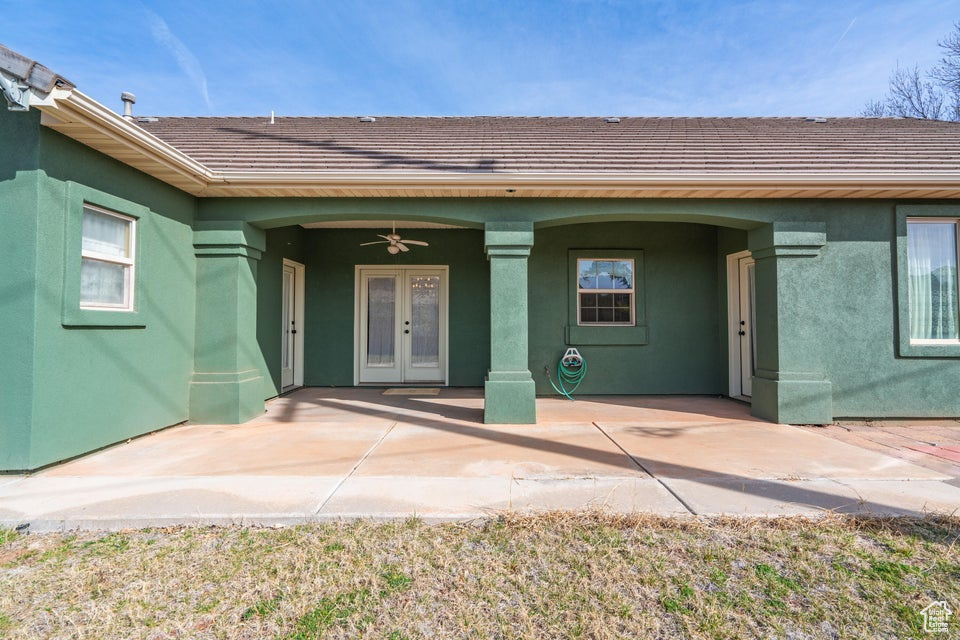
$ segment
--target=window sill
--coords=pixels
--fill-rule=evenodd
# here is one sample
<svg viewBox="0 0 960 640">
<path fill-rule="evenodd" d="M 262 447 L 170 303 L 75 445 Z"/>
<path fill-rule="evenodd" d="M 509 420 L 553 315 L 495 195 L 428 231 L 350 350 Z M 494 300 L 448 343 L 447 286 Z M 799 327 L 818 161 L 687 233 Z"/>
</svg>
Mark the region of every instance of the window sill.
<svg viewBox="0 0 960 640">
<path fill-rule="evenodd" d="M 636 345 L 644 345 L 648 343 L 646 326 L 585 326 L 567 325 L 566 330 L 566 344 L 574 346 L 586 345 L 607 346 Z"/>
<path fill-rule="evenodd" d="M 138 311 L 127 311 L 108 309 L 87 309 L 83 308 L 71 309 L 64 308 L 62 316 L 62 325 L 66 327 L 100 327 L 123 328 L 145 328 L 146 324 L 142 313 Z"/>
<path fill-rule="evenodd" d="M 919 341 L 903 341 L 900 346 L 899 355 L 903 357 L 949 358 L 960 358 L 960 341 L 941 342 Z"/>
</svg>

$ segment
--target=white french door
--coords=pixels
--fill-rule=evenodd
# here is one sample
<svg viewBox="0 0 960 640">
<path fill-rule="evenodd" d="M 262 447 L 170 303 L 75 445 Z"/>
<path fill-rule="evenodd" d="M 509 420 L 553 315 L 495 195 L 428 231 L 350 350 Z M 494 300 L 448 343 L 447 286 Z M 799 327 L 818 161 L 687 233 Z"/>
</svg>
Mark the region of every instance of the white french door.
<svg viewBox="0 0 960 640">
<path fill-rule="evenodd" d="M 356 288 L 357 303 L 356 360 L 356 380 L 357 384 L 370 383 L 400 384 L 407 383 L 428 383 L 447 384 L 447 267 L 434 266 L 393 268 L 358 266 Z"/>
<path fill-rule="evenodd" d="M 303 317 L 304 265 L 284 259 L 282 271 L 281 300 L 282 300 L 281 317 L 281 391 L 303 384 L 302 360 L 303 356 Z"/>
<path fill-rule="evenodd" d="M 755 262 L 748 251 L 727 256 L 728 301 L 729 315 L 729 361 L 730 396 L 748 398 L 752 396 L 752 380 L 756 371 L 756 335 L 755 331 L 756 319 Z"/>
</svg>

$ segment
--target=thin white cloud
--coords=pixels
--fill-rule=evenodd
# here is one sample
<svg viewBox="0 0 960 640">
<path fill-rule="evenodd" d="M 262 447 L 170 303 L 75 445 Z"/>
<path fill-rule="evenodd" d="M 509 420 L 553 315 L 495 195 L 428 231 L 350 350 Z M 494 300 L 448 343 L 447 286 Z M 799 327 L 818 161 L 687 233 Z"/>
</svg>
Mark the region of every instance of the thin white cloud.
<svg viewBox="0 0 960 640">
<path fill-rule="evenodd" d="M 848 33 L 853 26 L 857 19 L 855 16 L 851 21 L 838 40 L 834 44 L 829 51 L 827 55 L 830 56 L 836 48 Z"/>
<path fill-rule="evenodd" d="M 151 34 L 156 42 L 162 46 L 173 56 L 181 70 L 187 75 L 200 92 L 208 109 L 213 110 L 213 105 L 209 96 L 206 76 L 197 58 L 180 39 L 173 34 L 165 21 L 158 15 L 150 10 L 146 10 L 150 25 Z"/>
</svg>

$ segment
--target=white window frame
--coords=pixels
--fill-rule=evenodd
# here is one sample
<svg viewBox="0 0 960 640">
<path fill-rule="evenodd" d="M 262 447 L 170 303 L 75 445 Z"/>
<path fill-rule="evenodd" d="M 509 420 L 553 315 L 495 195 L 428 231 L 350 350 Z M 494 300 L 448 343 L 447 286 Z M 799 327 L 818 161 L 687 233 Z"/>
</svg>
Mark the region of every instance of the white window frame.
<svg viewBox="0 0 960 640">
<path fill-rule="evenodd" d="M 635 308 L 636 304 L 636 261 L 632 258 L 607 258 L 577 257 L 576 262 L 576 280 L 575 285 L 577 326 L 592 327 L 629 327 L 636 326 Z M 580 265 L 582 261 L 601 262 L 629 262 L 631 269 L 631 289 L 581 289 L 579 281 Z M 581 307 L 581 297 L 582 293 L 593 293 L 597 295 L 609 293 L 614 294 L 630 294 L 629 308 L 630 312 L 630 320 L 626 322 L 600 322 L 582 322 Z"/>
<path fill-rule="evenodd" d="M 83 208 L 85 216 L 87 210 L 121 219 L 129 224 L 128 246 L 129 257 L 105 254 L 82 248 L 82 220 L 81 224 L 81 272 L 83 260 L 90 260 L 114 264 L 124 265 L 124 303 L 109 303 L 84 302 L 81 297 L 80 309 L 118 311 L 133 311 L 134 307 L 137 234 L 137 219 L 129 216 L 84 202 Z"/>
<path fill-rule="evenodd" d="M 960 271 L 960 218 L 952 217 L 906 217 L 908 238 L 909 236 L 909 224 L 942 224 L 949 223 L 954 225 L 956 260 L 959 273 Z M 960 337 L 953 339 L 918 339 L 910 338 L 910 345 L 960 345 Z M 960 277 L 958 277 L 958 299 L 960 299 Z M 909 326 L 908 331 L 913 329 Z"/>
</svg>

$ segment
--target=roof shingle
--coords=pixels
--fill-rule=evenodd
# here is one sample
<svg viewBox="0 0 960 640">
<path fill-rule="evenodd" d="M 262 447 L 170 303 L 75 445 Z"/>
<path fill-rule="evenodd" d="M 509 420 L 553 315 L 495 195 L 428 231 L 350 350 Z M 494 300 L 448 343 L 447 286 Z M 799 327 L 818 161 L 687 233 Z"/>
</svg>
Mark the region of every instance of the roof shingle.
<svg viewBox="0 0 960 640">
<path fill-rule="evenodd" d="M 271 124 L 269 118 L 239 117 L 162 117 L 152 122 L 142 118 L 139 126 L 215 171 L 521 173 L 595 173 L 700 175 L 741 173 L 774 175 L 782 173 L 826 174 L 915 173 L 943 174 L 960 172 L 960 123 L 907 119 L 871 118 L 830 118 L 821 123 L 802 118 L 692 118 L 624 117 L 616 124 L 599 117 L 377 117 L 375 122 L 362 122 L 356 117 L 281 117 Z"/>
</svg>

